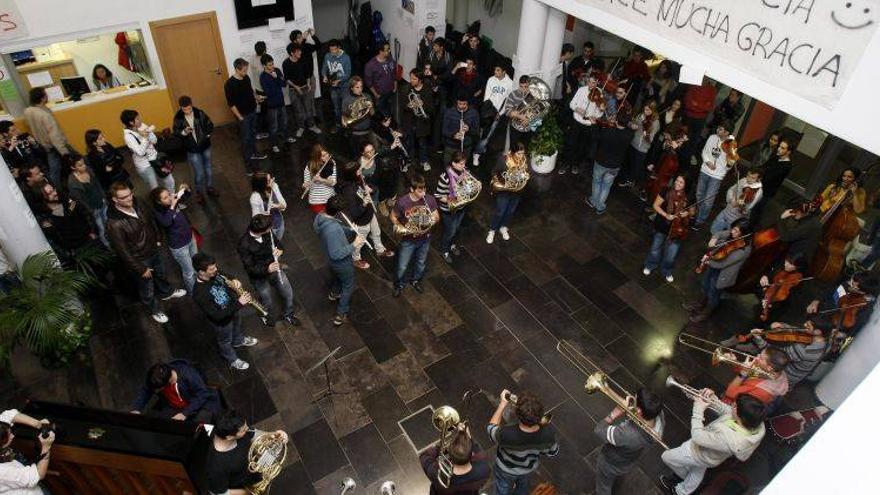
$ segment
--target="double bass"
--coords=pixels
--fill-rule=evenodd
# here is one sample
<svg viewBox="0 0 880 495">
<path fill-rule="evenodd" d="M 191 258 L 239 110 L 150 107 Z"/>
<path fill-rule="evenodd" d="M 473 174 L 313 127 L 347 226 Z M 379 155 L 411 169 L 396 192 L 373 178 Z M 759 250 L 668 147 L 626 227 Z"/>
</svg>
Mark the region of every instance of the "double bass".
<svg viewBox="0 0 880 495">
<path fill-rule="evenodd" d="M 823 281 L 829 282 L 838 279 L 844 264 L 847 246 L 858 234 L 861 228 L 856 213 L 852 207 L 853 189 L 849 189 L 823 214 L 822 222 L 824 226 L 822 239 L 813 259 L 811 270 L 814 276 Z"/>
</svg>

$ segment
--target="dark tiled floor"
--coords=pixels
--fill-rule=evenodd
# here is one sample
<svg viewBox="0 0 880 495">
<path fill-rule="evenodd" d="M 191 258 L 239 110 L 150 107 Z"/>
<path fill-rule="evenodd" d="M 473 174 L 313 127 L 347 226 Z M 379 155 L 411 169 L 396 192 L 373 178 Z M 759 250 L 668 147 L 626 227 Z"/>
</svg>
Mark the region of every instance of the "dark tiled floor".
<svg viewBox="0 0 880 495">
<path fill-rule="evenodd" d="M 685 244 L 673 284 L 640 274 L 649 239 L 641 205 L 629 191 L 612 191 L 607 215 L 598 218 L 583 207 L 582 199 L 589 187 L 585 176 L 535 176 L 511 225 L 512 240 L 487 245 L 484 240 L 492 199 L 486 192 L 471 206 L 458 241 L 464 252 L 450 268 L 432 249 L 424 295 L 408 289 L 400 299 L 390 297 L 391 263 L 365 255 L 373 266 L 368 272 L 358 272 L 351 324 L 335 329 L 330 323 L 334 307 L 325 299 L 331 274 L 311 225 L 313 216 L 298 198 L 304 156 L 301 149 L 314 139 L 308 134 L 295 148 L 262 163 L 276 174 L 288 201 L 284 257 L 302 313 L 302 327 L 262 328 L 252 311 L 245 314 L 245 328 L 262 342 L 242 353 L 253 367 L 245 373 L 230 371 L 217 355 L 213 337 L 190 301 L 182 300 L 166 304 L 172 321 L 162 329 L 151 322 L 140 306 L 118 296 L 123 312 L 107 311 L 91 345 L 95 371 L 80 367 L 36 386 L 21 387 L 30 395 L 125 410 L 150 363 L 173 356 L 196 360 L 229 401 L 251 421 L 288 429 L 297 454 L 273 486 L 277 493 L 311 494 L 338 493 L 339 480 L 350 475 L 364 487 L 394 477 L 401 494 L 426 493 L 414 450 L 396 422 L 426 406 L 448 404 L 459 407 L 465 390 L 481 390 L 469 408 L 475 436 L 487 443 L 483 430 L 501 389 L 532 390 L 552 409 L 563 452 L 558 458 L 544 461 L 538 477 L 555 482 L 561 494 L 592 493 L 595 453 L 599 443 L 591 429 L 613 406 L 603 395 L 585 395 L 582 379 L 554 349 L 558 338 L 569 340 L 626 387 L 652 386 L 667 400 L 673 444 L 686 438 L 690 403 L 661 385 L 670 370 L 682 371 L 697 383 L 718 387 L 731 376 L 729 370 L 709 368 L 708 357 L 674 348 L 673 341 L 687 318 L 677 304 L 696 293 L 697 279 L 690 264 L 700 256 L 703 233 Z M 194 224 L 206 235 L 204 250 L 213 254 L 228 273 L 245 275 L 232 246 L 247 225 L 249 181 L 238 158 L 238 143 L 234 131 L 225 127 L 214 134 L 215 182 L 222 198 L 187 209 Z M 716 318 L 696 329 L 713 339 L 739 327 L 752 312 L 753 298 L 726 302 Z M 658 448 L 644 454 L 638 469 L 620 482 L 620 493 L 652 493 L 660 466 Z M 333 386 L 347 393 L 313 404 L 311 399 L 324 388 L 324 369 L 303 373 L 335 347 L 343 348 L 330 368 Z M 768 438 L 765 454 L 754 458 L 741 469 L 765 477 L 782 467 Z M 331 149 L 343 149 L 342 136 L 320 136 Z M 181 163 L 177 182 L 189 181 L 189 168 Z M 439 167 L 433 168 L 428 181 L 435 182 Z M 796 395 L 810 400 L 810 391 Z"/>
</svg>

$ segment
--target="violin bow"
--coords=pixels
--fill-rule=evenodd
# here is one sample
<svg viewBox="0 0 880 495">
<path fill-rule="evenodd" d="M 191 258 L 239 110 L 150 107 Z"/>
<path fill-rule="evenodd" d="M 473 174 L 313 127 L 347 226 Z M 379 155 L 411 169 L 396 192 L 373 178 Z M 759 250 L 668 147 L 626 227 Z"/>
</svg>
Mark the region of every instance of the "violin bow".
<svg viewBox="0 0 880 495">
<path fill-rule="evenodd" d="M 792 281 L 786 282 L 775 282 L 770 284 L 763 288 L 766 289 L 774 286 L 787 285 L 795 285 L 811 280 L 813 280 L 817 277 L 805 277 L 796 282 L 790 282 Z"/>
<path fill-rule="evenodd" d="M 843 306 L 843 307 L 828 309 L 816 312 L 817 315 L 827 314 L 835 312 L 842 311 L 853 308 L 860 307 L 868 305 L 872 301 L 867 301 L 865 302 Z"/>
</svg>

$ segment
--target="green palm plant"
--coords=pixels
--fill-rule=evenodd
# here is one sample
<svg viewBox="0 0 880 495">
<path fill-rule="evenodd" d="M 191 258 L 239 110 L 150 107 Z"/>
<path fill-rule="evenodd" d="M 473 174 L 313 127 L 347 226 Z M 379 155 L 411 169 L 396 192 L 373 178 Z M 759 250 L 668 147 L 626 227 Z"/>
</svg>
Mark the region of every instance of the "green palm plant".
<svg viewBox="0 0 880 495">
<path fill-rule="evenodd" d="M 21 284 L 5 295 L 0 296 L 0 360 L 4 366 L 8 366 L 11 353 L 16 345 L 23 343 L 33 352 L 41 357 L 44 367 L 66 366 L 73 354 L 87 342 L 91 329 L 91 317 L 81 298 L 89 288 L 96 284 L 95 269 L 103 263 L 105 254 L 83 254 L 76 264 L 91 267 L 87 270 L 64 269 L 52 251 L 30 255 L 24 262 L 19 273 Z"/>
<path fill-rule="evenodd" d="M 532 155 L 540 157 L 551 156 L 559 150 L 560 150 L 563 144 L 563 134 L 559 124 L 557 111 L 554 107 L 544 117 L 535 137 L 532 140 L 530 144 Z"/>
</svg>

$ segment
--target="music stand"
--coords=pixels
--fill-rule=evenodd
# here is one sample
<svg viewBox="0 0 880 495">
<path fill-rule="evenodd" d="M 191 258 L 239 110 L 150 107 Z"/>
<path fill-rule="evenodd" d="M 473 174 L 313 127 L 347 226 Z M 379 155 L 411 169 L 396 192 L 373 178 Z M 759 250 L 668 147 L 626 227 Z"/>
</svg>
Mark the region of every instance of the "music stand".
<svg viewBox="0 0 880 495">
<path fill-rule="evenodd" d="M 332 351 L 309 369 L 305 371 L 306 375 L 320 367 L 324 368 L 326 383 L 326 389 L 321 392 L 318 396 L 311 401 L 314 405 L 315 404 L 326 398 L 336 395 L 343 395 L 351 392 L 343 392 L 332 390 L 332 381 L 329 372 L 329 365 L 330 359 L 334 357 L 341 349 L 341 345 Z"/>
</svg>

